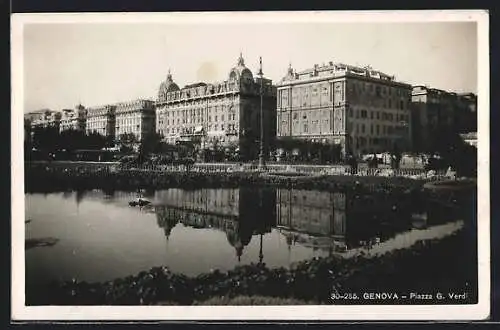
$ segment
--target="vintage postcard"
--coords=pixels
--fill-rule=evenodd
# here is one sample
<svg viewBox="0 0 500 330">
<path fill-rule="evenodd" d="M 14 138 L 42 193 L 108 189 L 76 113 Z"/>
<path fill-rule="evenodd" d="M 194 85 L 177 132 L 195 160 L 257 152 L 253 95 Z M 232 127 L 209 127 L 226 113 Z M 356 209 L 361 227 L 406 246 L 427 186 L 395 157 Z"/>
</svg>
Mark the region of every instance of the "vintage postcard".
<svg viewBox="0 0 500 330">
<path fill-rule="evenodd" d="M 490 313 L 489 170 L 489 51 L 488 12 L 480 10 L 464 11 L 120 13 L 12 14 L 12 283 L 12 320 L 478 320 L 487 319 Z"/>
</svg>

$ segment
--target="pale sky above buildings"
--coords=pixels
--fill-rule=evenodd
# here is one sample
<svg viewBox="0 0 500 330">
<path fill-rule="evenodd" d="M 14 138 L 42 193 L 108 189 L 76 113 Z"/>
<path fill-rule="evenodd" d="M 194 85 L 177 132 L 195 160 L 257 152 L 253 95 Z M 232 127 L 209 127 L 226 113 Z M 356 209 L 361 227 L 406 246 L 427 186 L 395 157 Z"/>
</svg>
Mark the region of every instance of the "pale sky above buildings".
<svg viewBox="0 0 500 330">
<path fill-rule="evenodd" d="M 180 87 L 200 81 L 213 82 L 226 80 L 241 51 L 248 67 L 255 73 L 258 69 L 259 55 L 263 58 L 264 75 L 276 82 L 286 74 L 289 62 L 297 72 L 330 61 L 362 66 L 369 65 L 374 69 L 396 76 L 396 80 L 414 84 L 421 84 L 456 92 L 477 92 L 477 25 L 473 22 L 377 23 L 247 23 L 213 24 L 101 23 L 28 24 L 24 26 L 24 112 L 45 108 L 56 110 L 73 107 L 80 102 L 86 107 L 142 98 L 156 98 L 158 88 L 170 69 L 174 80 Z"/>
</svg>

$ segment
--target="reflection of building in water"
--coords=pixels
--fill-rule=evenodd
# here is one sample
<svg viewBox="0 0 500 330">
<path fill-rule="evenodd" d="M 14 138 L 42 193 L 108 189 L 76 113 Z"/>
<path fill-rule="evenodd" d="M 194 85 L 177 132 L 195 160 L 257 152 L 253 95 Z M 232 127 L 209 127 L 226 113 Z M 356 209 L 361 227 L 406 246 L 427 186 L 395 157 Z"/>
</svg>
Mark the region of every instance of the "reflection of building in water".
<svg viewBox="0 0 500 330">
<path fill-rule="evenodd" d="M 244 248 L 250 243 L 253 235 L 270 232 L 275 220 L 275 191 L 271 189 L 254 190 L 241 188 L 239 189 L 202 189 L 190 191 L 178 189 L 171 189 L 157 192 L 155 199 L 162 205 L 156 206 L 156 210 L 158 225 L 164 229 L 167 236 L 171 234 L 172 228 L 179 223 L 195 228 L 210 228 L 225 232 L 230 245 L 234 247 L 238 258 L 242 256 Z"/>
<path fill-rule="evenodd" d="M 344 250 L 355 247 L 392 236 L 395 232 L 400 231 L 407 225 L 402 208 L 392 208 L 396 201 L 376 196 L 356 196 L 344 193 L 277 189 L 276 200 L 277 223 L 278 227 L 285 236 L 289 245 L 297 243 L 315 248 L 331 250 L 336 249 Z"/>
<path fill-rule="evenodd" d="M 156 194 L 156 200 L 158 200 L 160 204 L 191 211 L 196 211 L 204 213 L 211 213 L 232 216 L 238 216 L 239 198 L 239 189 L 203 189 L 195 190 L 167 189 L 169 190 L 158 191 Z"/>
<path fill-rule="evenodd" d="M 295 243 L 320 248 L 333 248 L 337 246 L 343 248 L 346 231 L 346 197 L 344 193 L 334 193 L 314 191 L 277 189 L 276 206 L 277 224 L 281 231 L 285 235 L 289 246 Z"/>
</svg>

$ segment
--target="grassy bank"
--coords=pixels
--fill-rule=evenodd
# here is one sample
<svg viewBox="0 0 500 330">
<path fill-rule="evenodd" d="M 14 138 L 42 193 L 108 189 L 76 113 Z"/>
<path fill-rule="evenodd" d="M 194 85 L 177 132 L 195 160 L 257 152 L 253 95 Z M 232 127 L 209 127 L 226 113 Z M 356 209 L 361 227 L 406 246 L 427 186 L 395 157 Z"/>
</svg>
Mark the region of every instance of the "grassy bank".
<svg viewBox="0 0 500 330">
<path fill-rule="evenodd" d="M 468 299 L 451 302 L 445 299 L 439 303 L 474 303 L 477 298 L 477 280 L 474 253 L 470 248 L 470 244 L 464 244 L 468 236 L 461 230 L 445 238 L 419 241 L 410 248 L 397 250 L 378 256 L 367 256 L 362 254 L 348 259 L 335 257 L 310 260 L 298 263 L 289 268 L 269 268 L 262 264 L 256 264 L 241 266 L 226 272 L 215 271 L 194 277 L 190 277 L 174 273 L 165 267 L 156 267 L 133 276 L 126 277 L 103 283 L 89 283 L 74 281 L 62 283 L 55 283 L 46 287 L 27 287 L 26 305 L 153 305 L 234 304 L 301 303 L 332 304 L 364 303 L 344 300 L 331 301 L 332 292 L 346 293 L 387 292 L 407 293 L 411 292 L 428 293 L 440 291 L 446 294 L 450 292 L 468 292 Z M 396 304 L 402 302 L 387 300 L 383 300 L 376 303 Z M 414 304 L 425 304 L 429 301 L 415 301 Z"/>
</svg>

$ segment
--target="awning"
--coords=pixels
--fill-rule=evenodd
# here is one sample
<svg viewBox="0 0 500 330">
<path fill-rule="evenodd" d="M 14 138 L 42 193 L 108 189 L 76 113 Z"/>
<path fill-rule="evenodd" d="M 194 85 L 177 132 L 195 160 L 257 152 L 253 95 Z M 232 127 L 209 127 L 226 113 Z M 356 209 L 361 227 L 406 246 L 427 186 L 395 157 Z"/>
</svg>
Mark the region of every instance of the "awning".
<svg viewBox="0 0 500 330">
<path fill-rule="evenodd" d="M 202 133 L 203 131 L 203 126 L 197 126 L 196 128 L 195 126 L 194 133 Z"/>
</svg>

